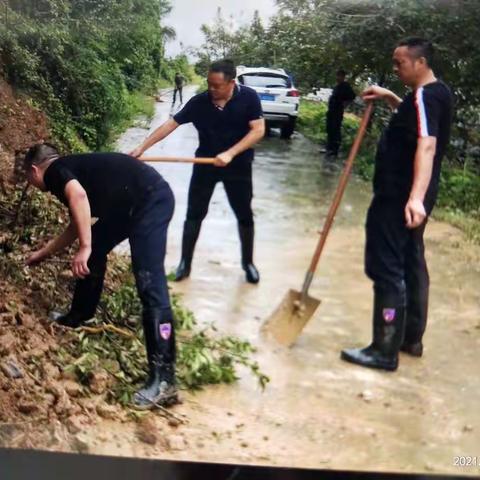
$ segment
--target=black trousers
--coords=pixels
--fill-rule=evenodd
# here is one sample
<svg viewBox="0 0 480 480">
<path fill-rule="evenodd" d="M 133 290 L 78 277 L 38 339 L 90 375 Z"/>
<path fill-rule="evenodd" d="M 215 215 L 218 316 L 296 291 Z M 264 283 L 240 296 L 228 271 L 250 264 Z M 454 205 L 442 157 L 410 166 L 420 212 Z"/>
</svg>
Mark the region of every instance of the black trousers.
<svg viewBox="0 0 480 480">
<path fill-rule="evenodd" d="M 374 282 L 374 290 L 395 296 L 398 300 L 398 305 L 406 306 L 406 318 L 405 343 L 415 343 L 421 341 L 427 322 L 429 286 L 429 276 L 425 256 L 424 242 L 423 237 L 426 225 L 426 221 L 420 226 L 414 229 L 408 229 L 405 225 L 404 202 L 398 200 L 374 197 L 367 214 L 366 229 L 365 270 L 369 278 Z"/>
<path fill-rule="evenodd" d="M 327 137 L 327 151 L 337 155 L 341 144 L 341 130 L 343 118 L 344 113 L 342 109 L 337 109 L 329 108 L 327 115 L 326 123 Z"/>
<path fill-rule="evenodd" d="M 181 103 L 183 103 L 183 99 L 182 95 L 183 87 L 175 87 L 173 93 L 173 101 L 172 103 L 174 104 L 176 100 L 176 95 L 178 91 L 180 102 Z"/>
<path fill-rule="evenodd" d="M 243 226 L 254 226 L 251 204 L 253 196 L 252 177 L 252 167 L 251 162 L 245 162 L 241 166 L 235 165 L 224 167 L 217 167 L 210 165 L 194 165 L 188 193 L 188 197 L 187 220 L 202 221 L 207 214 L 210 201 L 217 182 L 222 182 L 226 192 L 229 203 L 236 217 L 239 224 Z"/>
<path fill-rule="evenodd" d="M 171 323 L 166 355 L 166 360 L 175 361 L 175 347 L 173 319 L 164 265 L 168 226 L 174 212 L 174 196 L 168 184 L 163 180 L 148 188 L 143 201 L 131 212 L 112 212 L 112 216 L 99 219 L 92 227 L 92 251 L 88 264 L 91 273 L 83 279 L 77 280 L 71 308 L 73 312 L 79 313 L 86 318 L 94 316 L 102 292 L 108 253 L 119 243 L 128 238 L 131 250 L 133 272 L 135 276 L 138 294 L 142 304 L 144 322 L 152 321 L 157 312 L 163 312 L 163 317 Z"/>
</svg>

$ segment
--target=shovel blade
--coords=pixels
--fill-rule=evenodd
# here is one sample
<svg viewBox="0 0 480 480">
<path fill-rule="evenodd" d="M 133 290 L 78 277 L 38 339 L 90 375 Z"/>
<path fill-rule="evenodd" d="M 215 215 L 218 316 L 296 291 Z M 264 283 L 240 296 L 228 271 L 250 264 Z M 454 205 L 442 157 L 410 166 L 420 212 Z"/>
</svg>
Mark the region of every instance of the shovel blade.
<svg viewBox="0 0 480 480">
<path fill-rule="evenodd" d="M 301 292 L 292 289 L 287 292 L 282 301 L 271 315 L 264 323 L 261 328 L 262 333 L 268 337 L 272 337 L 279 343 L 288 347 L 294 343 L 311 317 L 312 317 L 321 301 L 307 295 L 303 303 L 300 305 Z"/>
</svg>

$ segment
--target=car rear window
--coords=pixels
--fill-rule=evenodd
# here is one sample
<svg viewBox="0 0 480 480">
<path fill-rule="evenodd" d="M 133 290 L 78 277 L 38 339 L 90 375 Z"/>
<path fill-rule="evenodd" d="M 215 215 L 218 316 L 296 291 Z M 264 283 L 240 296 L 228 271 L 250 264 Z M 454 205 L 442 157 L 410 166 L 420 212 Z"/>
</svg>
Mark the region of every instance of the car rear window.
<svg viewBox="0 0 480 480">
<path fill-rule="evenodd" d="M 291 88 L 291 82 L 289 78 L 281 75 L 269 74 L 261 73 L 257 74 L 251 73 L 253 74 L 244 74 L 239 77 L 239 82 L 244 85 L 251 87 L 276 88 Z"/>
</svg>

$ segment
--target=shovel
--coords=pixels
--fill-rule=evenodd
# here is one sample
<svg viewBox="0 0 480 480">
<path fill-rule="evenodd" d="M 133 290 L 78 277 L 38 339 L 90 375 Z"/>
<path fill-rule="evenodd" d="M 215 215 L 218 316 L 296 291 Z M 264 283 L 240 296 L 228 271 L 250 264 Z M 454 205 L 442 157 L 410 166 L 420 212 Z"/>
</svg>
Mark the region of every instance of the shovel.
<svg viewBox="0 0 480 480">
<path fill-rule="evenodd" d="M 142 156 L 138 159 L 145 162 L 165 162 L 184 163 L 207 164 L 212 164 L 215 162 L 215 158 L 205 157 L 194 157 L 190 158 L 186 157 L 168 157 L 158 156 L 146 157 Z"/>
<path fill-rule="evenodd" d="M 309 320 L 312 316 L 321 302 L 307 293 L 326 241 L 327 236 L 333 223 L 336 212 L 343 196 L 354 161 L 364 136 L 373 107 L 373 103 L 369 103 L 364 112 L 358 132 L 351 148 L 329 211 L 315 251 L 305 278 L 301 291 L 290 289 L 284 297 L 282 301 L 261 327 L 261 331 L 268 336 L 272 337 L 284 346 L 291 346 L 296 340 Z"/>
</svg>

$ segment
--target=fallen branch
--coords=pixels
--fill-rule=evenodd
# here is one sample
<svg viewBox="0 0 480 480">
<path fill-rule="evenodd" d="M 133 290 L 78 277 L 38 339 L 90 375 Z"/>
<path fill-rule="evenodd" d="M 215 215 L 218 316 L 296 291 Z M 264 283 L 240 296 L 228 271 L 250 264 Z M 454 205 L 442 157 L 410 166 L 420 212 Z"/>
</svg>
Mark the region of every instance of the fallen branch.
<svg viewBox="0 0 480 480">
<path fill-rule="evenodd" d="M 89 327 L 87 326 L 81 327 L 78 329 L 87 333 L 95 334 L 102 333 L 108 331 L 121 335 L 128 338 L 136 338 L 135 334 L 113 325 L 108 324 L 97 327 Z"/>
<path fill-rule="evenodd" d="M 167 416 L 178 421 L 179 422 L 183 424 L 187 424 L 187 421 L 169 411 L 168 409 L 156 402 L 149 399 L 145 396 L 138 392 L 138 394 L 148 401 L 154 406 Z M 172 394 L 171 397 L 175 396 L 177 394 Z"/>
</svg>

